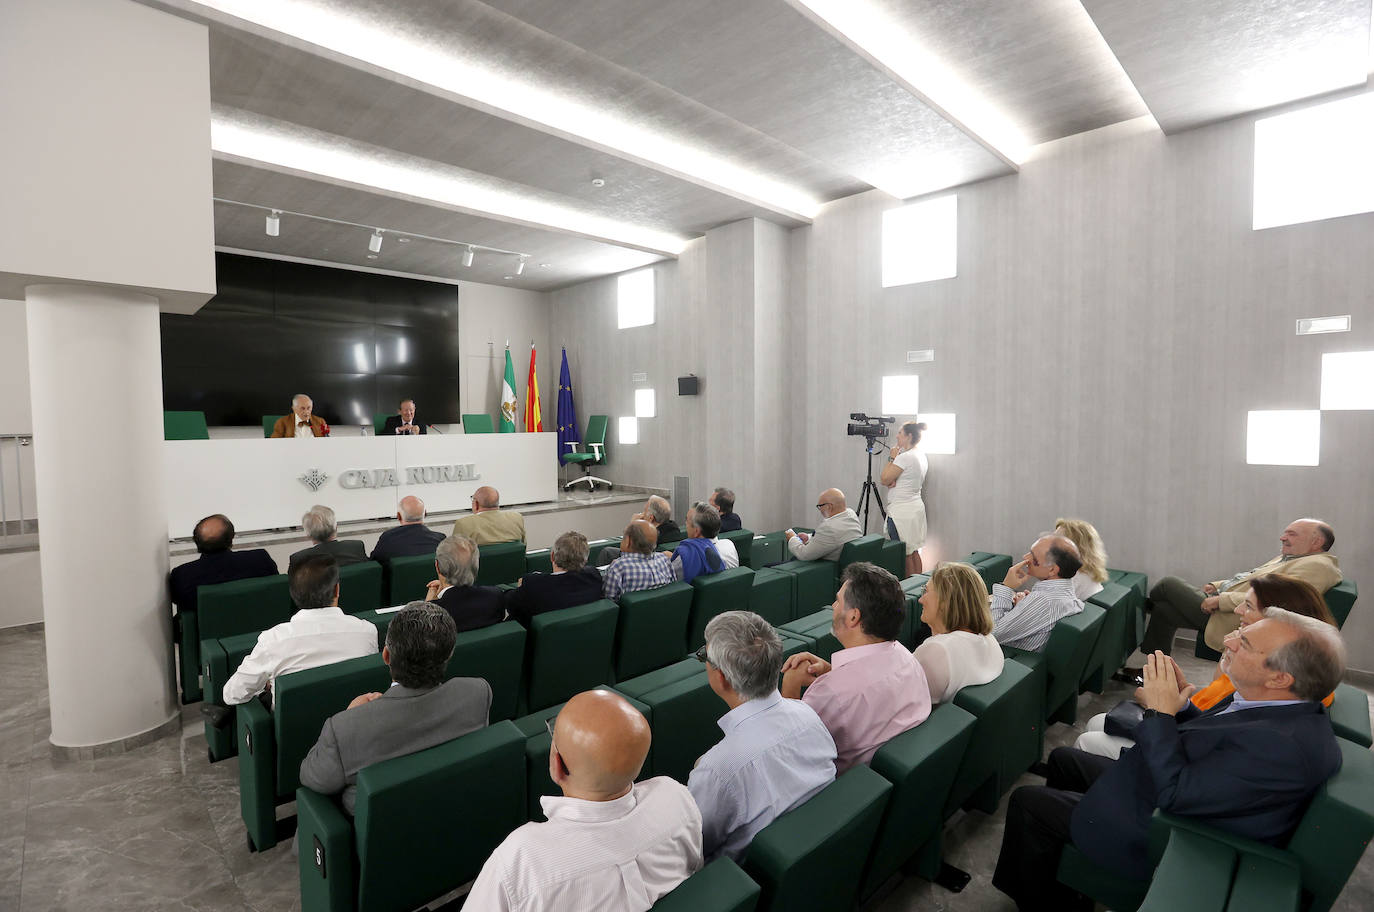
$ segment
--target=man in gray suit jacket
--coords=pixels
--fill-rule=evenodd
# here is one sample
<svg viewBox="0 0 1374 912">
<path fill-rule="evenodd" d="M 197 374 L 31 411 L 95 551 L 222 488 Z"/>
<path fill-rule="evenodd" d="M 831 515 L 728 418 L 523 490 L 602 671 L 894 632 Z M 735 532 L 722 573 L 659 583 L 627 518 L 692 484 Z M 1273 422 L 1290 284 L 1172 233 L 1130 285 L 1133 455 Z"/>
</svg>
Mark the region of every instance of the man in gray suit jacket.
<svg viewBox="0 0 1374 912">
<path fill-rule="evenodd" d="M 857 515 L 852 509 L 847 508 L 844 493 L 837 488 L 831 488 L 821 493 L 816 506 L 823 519 L 813 534 L 797 533 L 790 529 L 785 532 L 786 543 L 792 557 L 799 560 L 837 559 L 844 544 L 863 535 Z"/>
<path fill-rule="evenodd" d="M 444 682 L 445 670 L 456 643 L 456 626 L 447 611 L 432 603 L 417 601 L 408 604 L 391 620 L 382 654 L 394 681 L 386 693 L 362 694 L 324 723 L 319 739 L 302 763 L 299 779 L 304 786 L 325 795 L 342 794 L 342 806 L 353 815 L 358 770 L 372 764 L 424 750 L 486 726 L 492 698 L 491 686 L 481 678 L 454 678 Z"/>
</svg>

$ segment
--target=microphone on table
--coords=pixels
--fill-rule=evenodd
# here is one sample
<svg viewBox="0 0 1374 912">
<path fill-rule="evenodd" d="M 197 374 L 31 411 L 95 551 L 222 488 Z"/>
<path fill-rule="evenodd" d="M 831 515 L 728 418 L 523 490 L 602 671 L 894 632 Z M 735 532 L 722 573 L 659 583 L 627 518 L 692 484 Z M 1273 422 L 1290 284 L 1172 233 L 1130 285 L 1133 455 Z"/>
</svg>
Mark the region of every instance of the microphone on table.
<svg viewBox="0 0 1374 912">
<path fill-rule="evenodd" d="M 430 424 L 426 426 L 432 431 L 436 433 L 443 434 L 444 432 L 440 430 L 433 424 Z"/>
</svg>

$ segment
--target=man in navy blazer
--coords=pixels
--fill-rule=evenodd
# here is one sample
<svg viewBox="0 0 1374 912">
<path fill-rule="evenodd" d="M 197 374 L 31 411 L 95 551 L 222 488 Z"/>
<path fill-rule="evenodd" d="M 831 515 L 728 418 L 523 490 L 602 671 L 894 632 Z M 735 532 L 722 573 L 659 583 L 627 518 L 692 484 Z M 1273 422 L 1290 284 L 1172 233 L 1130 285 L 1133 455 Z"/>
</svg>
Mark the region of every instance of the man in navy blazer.
<svg viewBox="0 0 1374 912">
<path fill-rule="evenodd" d="M 1134 732 L 1135 744 L 1114 761 L 1066 747 L 1050 754 L 1047 786 L 1019 788 L 1010 799 L 1002 848 L 992 882 L 1023 910 L 1091 908 L 1090 904 L 1056 881 L 1060 851 L 1068 841 L 1095 863 L 1124 878 L 1147 882 L 1152 872 L 1148 849 L 1148 830 L 1154 809 L 1192 818 L 1243 837 L 1281 846 L 1296 828 L 1313 794 L 1342 764 L 1329 718 L 1319 702 L 1340 683 L 1346 655 L 1337 629 L 1321 621 L 1270 607 L 1262 620 L 1228 635 L 1220 667 L 1237 688 L 1232 697 L 1201 713 L 1189 701 L 1193 691 L 1172 659 L 1159 650 L 1148 658 L 1142 688 L 1136 693 L 1146 712 Z"/>
<path fill-rule="evenodd" d="M 397 515 L 398 525 L 382 533 L 370 556 L 372 560 L 385 563 L 399 557 L 417 556 L 434 553 L 437 546 L 445 537 L 443 533 L 431 530 L 424 524 L 426 512 L 424 502 L 410 494 L 399 501 Z"/>
<path fill-rule="evenodd" d="M 453 619 L 458 632 L 482 628 L 502 621 L 506 617 L 501 590 L 494 587 L 474 585 L 479 563 L 479 548 L 475 541 L 465 536 L 458 535 L 445 537 L 437 547 L 435 553 L 435 566 L 438 578 L 428 584 L 425 600 L 435 603 L 446 610 Z"/>
<path fill-rule="evenodd" d="M 427 434 L 427 426 L 415 420 L 416 407 L 413 399 L 405 399 L 399 403 L 399 414 L 390 416 L 385 421 L 381 436 Z"/>
<path fill-rule="evenodd" d="M 193 532 L 193 539 L 200 556 L 195 560 L 171 569 L 169 580 L 172 600 L 180 613 L 197 611 L 197 591 L 202 586 L 249 578 L 276 575 L 279 569 L 265 548 L 235 552 L 232 547 L 235 530 L 231 521 L 223 513 L 205 517 L 197 523 Z"/>
<path fill-rule="evenodd" d="M 602 599 L 603 580 L 599 571 L 586 567 L 589 551 L 589 543 L 585 536 L 577 532 L 568 532 L 558 537 L 551 551 L 550 559 L 555 571 L 551 573 L 532 572 L 524 575 L 516 589 L 505 592 L 505 607 L 511 618 L 528 627 L 532 616 L 544 613 L 585 604 Z"/>
</svg>

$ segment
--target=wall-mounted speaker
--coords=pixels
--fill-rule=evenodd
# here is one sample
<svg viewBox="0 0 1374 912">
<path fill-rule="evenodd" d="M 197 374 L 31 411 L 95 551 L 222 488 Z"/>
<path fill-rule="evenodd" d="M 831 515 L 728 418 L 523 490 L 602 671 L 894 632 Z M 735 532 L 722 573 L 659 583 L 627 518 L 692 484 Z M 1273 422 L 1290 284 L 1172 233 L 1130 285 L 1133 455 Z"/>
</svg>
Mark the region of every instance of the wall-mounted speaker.
<svg viewBox="0 0 1374 912">
<path fill-rule="evenodd" d="M 700 380 L 695 374 L 684 377 L 677 378 L 679 396 L 693 396 L 698 395 Z"/>
</svg>

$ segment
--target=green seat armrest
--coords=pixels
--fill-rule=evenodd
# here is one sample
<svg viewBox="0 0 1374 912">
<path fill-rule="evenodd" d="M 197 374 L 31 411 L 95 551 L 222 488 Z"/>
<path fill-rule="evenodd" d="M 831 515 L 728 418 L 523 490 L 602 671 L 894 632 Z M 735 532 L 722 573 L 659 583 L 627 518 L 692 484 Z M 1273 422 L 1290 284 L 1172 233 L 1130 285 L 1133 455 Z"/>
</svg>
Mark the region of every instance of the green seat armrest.
<svg viewBox="0 0 1374 912">
<path fill-rule="evenodd" d="M 302 786 L 296 793 L 298 824 L 297 834 L 299 851 L 298 866 L 302 912 L 348 912 L 354 908 L 357 876 L 354 849 L 353 824 L 333 800 Z"/>
<path fill-rule="evenodd" d="M 182 702 L 189 704 L 202 699 L 203 695 L 199 674 L 204 663 L 200 649 L 198 611 L 186 611 L 178 613 L 181 640 L 178 644 L 180 681 L 182 690 Z"/>
<path fill-rule="evenodd" d="M 1191 831 L 1176 829 L 1170 836 L 1168 845 L 1152 879 L 1150 887 L 1140 908 L 1141 912 L 1224 912 L 1236 865 L 1237 854 L 1234 848 Z"/>
<path fill-rule="evenodd" d="M 276 845 L 275 820 L 275 796 L 276 742 L 272 716 L 256 698 L 237 706 L 235 725 L 238 732 L 239 776 L 241 815 L 254 851 L 260 851 Z"/>
<path fill-rule="evenodd" d="M 762 889 L 753 881 L 730 859 L 722 857 L 708 864 L 655 903 L 651 908 L 655 912 L 751 912 L 757 905 Z"/>
</svg>

